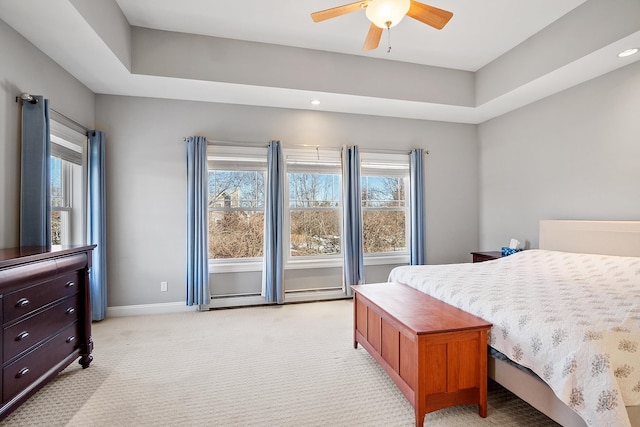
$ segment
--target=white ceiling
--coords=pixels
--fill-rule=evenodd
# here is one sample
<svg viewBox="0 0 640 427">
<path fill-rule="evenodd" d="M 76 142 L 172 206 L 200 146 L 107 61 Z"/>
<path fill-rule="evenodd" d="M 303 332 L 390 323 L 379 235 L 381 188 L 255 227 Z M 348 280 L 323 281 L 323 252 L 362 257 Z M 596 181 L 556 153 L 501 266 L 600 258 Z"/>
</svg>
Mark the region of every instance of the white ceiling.
<svg viewBox="0 0 640 427">
<path fill-rule="evenodd" d="M 392 50 L 387 54 L 387 33 L 383 34 L 379 48 L 372 52 L 363 52 L 361 48 L 370 25 L 363 10 L 314 24 L 309 15 L 313 12 L 349 3 L 351 0 L 245 0 L 239 1 L 217 0 L 116 0 L 131 25 L 157 29 L 306 48 L 465 70 L 475 71 L 517 45 L 587 0 L 518 0 L 432 0 L 424 3 L 455 13 L 444 29 L 438 30 L 407 17 L 391 30 Z"/>
<path fill-rule="evenodd" d="M 470 123 L 482 122 L 640 59 L 640 55 L 620 60 L 615 54 L 628 47 L 640 47 L 640 21 L 624 17 L 638 11 L 638 0 L 433 0 L 424 3 L 454 12 L 452 20 L 440 31 L 407 17 L 390 31 L 392 51 L 387 53 L 387 34 L 376 51 L 363 52 L 361 48 L 369 25 L 363 10 L 315 24 L 309 13 L 347 3 L 339 0 L 23 0 L 0 0 L 0 18 L 6 22 L 95 93 L 228 103 Z M 327 59 L 317 51 L 333 52 L 376 61 L 374 65 L 413 63 L 469 72 L 476 87 L 468 93 L 477 100 L 474 105 L 425 98 L 416 100 L 406 96 L 348 91 L 336 84 L 324 86 L 329 88 L 318 93 L 312 77 L 296 87 L 270 82 L 261 85 L 250 79 L 234 81 L 167 74 L 162 71 L 132 72 L 133 64 L 143 62 L 131 44 L 129 26 L 309 49 L 305 55 Z M 480 100 L 483 82 L 514 79 L 494 96 Z M 559 39 L 548 50 L 536 48 L 534 41 L 541 33 L 548 42 L 550 33 Z M 579 52 L 558 51 L 562 45 L 579 47 Z M 579 24 L 581 18 L 599 25 L 587 29 Z M 338 66 L 346 63 L 343 56 L 328 57 Z M 528 73 L 523 67 L 534 69 L 543 62 L 550 62 L 535 73 Z M 538 55 L 525 65 L 528 48 Z M 321 106 L 310 106 L 310 98 L 321 98 Z M 252 48 L 268 50 L 270 45 L 252 44 Z M 423 75 L 430 76 L 434 69 L 427 67 Z M 345 76 L 356 71 L 344 69 Z M 487 79 L 490 70 L 496 76 Z M 451 91 L 446 85 L 441 91 Z"/>
</svg>

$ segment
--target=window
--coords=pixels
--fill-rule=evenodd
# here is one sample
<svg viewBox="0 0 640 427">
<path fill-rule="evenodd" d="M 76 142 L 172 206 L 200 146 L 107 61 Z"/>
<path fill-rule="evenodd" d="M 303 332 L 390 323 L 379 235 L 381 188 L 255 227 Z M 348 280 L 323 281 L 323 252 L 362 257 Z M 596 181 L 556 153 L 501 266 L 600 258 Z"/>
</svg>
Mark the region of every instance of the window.
<svg viewBox="0 0 640 427">
<path fill-rule="evenodd" d="M 365 256 L 370 255 L 388 255 L 407 254 L 408 229 L 409 215 L 408 202 L 406 197 L 408 186 L 408 156 L 401 156 L 385 155 L 384 157 L 370 153 L 363 153 L 361 164 L 361 190 L 363 221 L 363 243 Z"/>
<path fill-rule="evenodd" d="M 340 192 L 341 181 L 340 176 L 340 158 L 338 152 L 324 153 L 297 152 L 292 150 L 287 153 L 286 160 L 288 190 L 288 197 L 289 253 L 289 259 L 302 259 L 306 257 L 337 257 L 341 252 L 341 241 L 340 237 L 341 223 Z"/>
<path fill-rule="evenodd" d="M 262 154 L 252 149 L 237 147 L 211 147 L 209 156 L 208 187 L 208 198 L 209 260 L 230 260 L 258 258 L 263 256 L 265 191 L 266 151 Z"/>
<path fill-rule="evenodd" d="M 50 124 L 51 130 L 51 146 L 50 163 L 51 179 L 50 183 L 51 199 L 51 237 L 52 245 L 60 245 L 79 244 L 85 242 L 85 199 L 86 181 L 85 158 L 86 136 L 72 129 L 57 121 L 51 120 Z"/>
<path fill-rule="evenodd" d="M 305 173 L 289 173 L 289 184 L 291 256 L 330 255 L 340 253 L 340 222 L 339 199 L 339 176 L 335 174 Z"/>
<path fill-rule="evenodd" d="M 70 215 L 72 207 L 71 198 L 72 192 L 69 184 L 71 183 L 71 163 L 52 156 L 50 161 L 51 173 L 51 241 L 53 245 L 60 245 L 70 240 L 69 232 L 70 226 Z"/>
<path fill-rule="evenodd" d="M 209 146 L 208 205 L 209 255 L 212 265 L 226 264 L 231 271 L 260 269 L 263 255 L 266 169 L 266 149 L 241 147 Z M 289 268 L 299 268 L 340 265 L 342 250 L 341 163 L 339 150 L 319 152 L 307 150 L 285 150 L 286 181 L 285 209 L 284 213 L 286 258 Z M 389 257 L 408 256 L 409 207 L 407 198 L 409 168 L 407 155 L 363 153 L 361 166 L 364 252 L 366 257 L 376 257 L 379 263 L 390 261 Z"/>
</svg>

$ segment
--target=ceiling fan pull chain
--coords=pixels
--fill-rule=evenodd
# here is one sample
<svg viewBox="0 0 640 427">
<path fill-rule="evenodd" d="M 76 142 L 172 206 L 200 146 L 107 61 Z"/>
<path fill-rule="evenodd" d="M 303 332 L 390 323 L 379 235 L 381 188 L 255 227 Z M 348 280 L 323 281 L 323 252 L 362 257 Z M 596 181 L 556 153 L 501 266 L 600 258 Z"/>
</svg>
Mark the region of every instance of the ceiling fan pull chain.
<svg viewBox="0 0 640 427">
<path fill-rule="evenodd" d="M 387 27 L 388 39 L 388 48 L 387 53 L 390 53 L 391 51 L 391 41 L 390 30 L 390 26 Z"/>
</svg>

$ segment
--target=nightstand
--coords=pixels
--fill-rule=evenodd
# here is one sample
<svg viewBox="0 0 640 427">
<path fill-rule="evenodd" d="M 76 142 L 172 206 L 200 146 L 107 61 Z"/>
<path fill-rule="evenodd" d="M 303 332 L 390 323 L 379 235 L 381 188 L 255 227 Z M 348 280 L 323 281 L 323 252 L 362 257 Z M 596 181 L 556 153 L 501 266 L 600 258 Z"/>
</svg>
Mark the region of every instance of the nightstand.
<svg viewBox="0 0 640 427">
<path fill-rule="evenodd" d="M 487 261 L 497 259 L 502 257 L 502 255 L 501 251 L 485 251 L 481 252 L 471 252 L 471 253 L 473 257 L 473 263 Z"/>
</svg>

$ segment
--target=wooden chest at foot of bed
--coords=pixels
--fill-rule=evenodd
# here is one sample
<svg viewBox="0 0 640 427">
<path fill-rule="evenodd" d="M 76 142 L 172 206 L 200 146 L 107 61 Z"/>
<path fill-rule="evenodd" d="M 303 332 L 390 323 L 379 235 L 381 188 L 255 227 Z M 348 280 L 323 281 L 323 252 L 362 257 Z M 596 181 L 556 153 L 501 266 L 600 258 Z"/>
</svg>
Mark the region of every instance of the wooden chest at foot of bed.
<svg viewBox="0 0 640 427">
<path fill-rule="evenodd" d="M 487 417 L 487 334 L 492 325 L 482 319 L 472 315 L 405 285 L 393 283 L 351 286 L 354 291 L 354 348 L 359 344 L 367 350 L 382 367 L 414 407 L 417 426 L 422 426 L 425 414 L 446 407 L 464 404 L 479 404 L 479 416 Z"/>
</svg>

